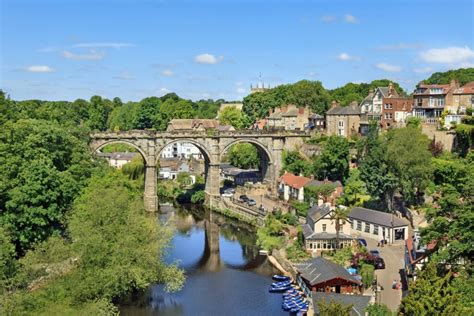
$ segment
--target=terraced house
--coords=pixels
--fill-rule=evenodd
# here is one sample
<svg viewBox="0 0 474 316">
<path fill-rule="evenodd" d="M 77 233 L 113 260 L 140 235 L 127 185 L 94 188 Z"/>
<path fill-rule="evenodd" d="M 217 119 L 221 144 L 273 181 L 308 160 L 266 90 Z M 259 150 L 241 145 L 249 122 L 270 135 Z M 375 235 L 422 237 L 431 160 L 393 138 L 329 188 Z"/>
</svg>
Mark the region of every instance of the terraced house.
<svg viewBox="0 0 474 316">
<path fill-rule="evenodd" d="M 458 82 L 454 80 L 451 80 L 450 84 L 429 84 L 419 83 L 413 93 L 414 102 L 413 107 L 413 116 L 418 117 L 422 120 L 423 123 L 433 124 L 437 124 L 441 115 L 448 105 L 452 105 L 454 100 L 453 94 L 455 90 L 459 88 Z"/>
</svg>

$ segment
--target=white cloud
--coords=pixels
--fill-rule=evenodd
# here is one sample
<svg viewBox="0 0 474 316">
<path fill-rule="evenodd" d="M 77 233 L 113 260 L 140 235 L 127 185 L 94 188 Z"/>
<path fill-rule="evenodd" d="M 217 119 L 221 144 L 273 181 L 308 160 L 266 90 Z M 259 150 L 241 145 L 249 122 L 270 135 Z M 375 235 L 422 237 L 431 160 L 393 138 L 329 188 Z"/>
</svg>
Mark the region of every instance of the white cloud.
<svg viewBox="0 0 474 316">
<path fill-rule="evenodd" d="M 166 69 L 162 71 L 161 74 L 163 76 L 170 77 L 174 75 L 174 72 L 168 69 Z"/>
<path fill-rule="evenodd" d="M 171 92 L 170 90 L 164 87 L 163 87 L 159 89 L 159 92 L 163 94 L 166 94 Z"/>
<path fill-rule="evenodd" d="M 125 80 L 132 80 L 136 78 L 127 72 L 122 72 L 122 73 L 118 75 L 113 77 L 114 79 Z"/>
<path fill-rule="evenodd" d="M 383 45 L 376 48 L 379 50 L 384 50 L 388 51 L 393 50 L 400 50 L 417 49 L 421 48 L 423 45 L 419 43 L 408 43 L 400 42 L 400 43 L 392 45 Z"/>
<path fill-rule="evenodd" d="M 238 87 L 236 90 L 237 93 L 240 94 L 244 94 L 248 91 L 247 90 L 241 87 Z"/>
<path fill-rule="evenodd" d="M 130 43 L 119 43 L 103 42 L 99 42 L 97 43 L 81 43 L 73 45 L 73 47 L 82 48 L 113 48 L 117 49 L 127 47 L 132 47 L 136 46 Z"/>
<path fill-rule="evenodd" d="M 211 54 L 205 53 L 204 54 L 196 55 L 194 59 L 196 63 L 203 64 L 216 64 L 222 61 L 223 60 L 223 56 L 221 56 L 217 57 Z"/>
<path fill-rule="evenodd" d="M 337 56 L 337 60 L 338 59 L 342 61 L 355 61 L 360 60 L 360 57 L 354 56 L 352 56 L 344 52 Z"/>
<path fill-rule="evenodd" d="M 425 73 L 429 73 L 433 71 L 433 68 L 431 67 L 424 67 L 420 68 L 415 68 L 412 70 L 416 73 L 424 74 Z"/>
<path fill-rule="evenodd" d="M 69 51 L 63 51 L 62 54 L 63 57 L 68 59 L 77 60 L 101 60 L 105 57 L 105 53 L 101 52 L 98 52 L 94 50 L 90 50 L 88 54 L 76 54 Z"/>
<path fill-rule="evenodd" d="M 389 72 L 399 72 L 401 71 L 401 67 L 400 66 L 392 65 L 385 63 L 379 63 L 375 66 L 379 69 Z"/>
<path fill-rule="evenodd" d="M 344 17 L 344 20 L 348 23 L 357 23 L 358 21 L 355 16 L 354 16 L 350 14 L 346 14 Z"/>
<path fill-rule="evenodd" d="M 31 65 L 33 66 L 29 66 L 22 69 L 29 72 L 38 73 L 50 73 L 55 71 L 54 69 L 48 66 L 42 65 Z"/>
<path fill-rule="evenodd" d="M 440 48 L 430 49 L 426 51 L 420 53 L 420 56 L 423 61 L 432 63 L 451 64 L 465 63 L 474 58 L 474 51 L 469 48 L 470 47 L 464 46 L 466 47 L 454 47 Z"/>
<path fill-rule="evenodd" d="M 336 18 L 334 17 L 336 16 L 326 15 L 321 17 L 321 21 L 326 22 L 331 22 L 335 21 Z"/>
</svg>

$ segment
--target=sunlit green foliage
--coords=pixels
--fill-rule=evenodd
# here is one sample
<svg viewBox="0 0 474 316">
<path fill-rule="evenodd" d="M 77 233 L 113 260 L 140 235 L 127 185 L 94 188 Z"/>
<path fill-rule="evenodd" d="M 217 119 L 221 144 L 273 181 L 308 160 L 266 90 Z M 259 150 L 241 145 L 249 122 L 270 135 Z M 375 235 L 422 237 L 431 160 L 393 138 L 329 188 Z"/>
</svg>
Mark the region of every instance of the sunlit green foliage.
<svg viewBox="0 0 474 316">
<path fill-rule="evenodd" d="M 236 167 L 244 169 L 255 169 L 259 167 L 260 161 L 259 155 L 257 150 L 253 144 L 247 143 L 239 143 L 231 146 L 228 152 L 228 156 L 230 164 Z"/>
</svg>

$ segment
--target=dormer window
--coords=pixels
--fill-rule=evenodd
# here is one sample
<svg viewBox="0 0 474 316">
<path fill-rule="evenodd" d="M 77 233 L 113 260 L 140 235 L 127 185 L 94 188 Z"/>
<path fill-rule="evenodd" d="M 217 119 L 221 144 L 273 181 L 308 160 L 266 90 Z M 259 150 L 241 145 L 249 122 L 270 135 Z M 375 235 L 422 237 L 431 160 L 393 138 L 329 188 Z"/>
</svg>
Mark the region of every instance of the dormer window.
<svg viewBox="0 0 474 316">
<path fill-rule="evenodd" d="M 430 94 L 441 94 L 443 93 L 443 89 L 441 88 L 431 88 L 430 90 Z"/>
</svg>

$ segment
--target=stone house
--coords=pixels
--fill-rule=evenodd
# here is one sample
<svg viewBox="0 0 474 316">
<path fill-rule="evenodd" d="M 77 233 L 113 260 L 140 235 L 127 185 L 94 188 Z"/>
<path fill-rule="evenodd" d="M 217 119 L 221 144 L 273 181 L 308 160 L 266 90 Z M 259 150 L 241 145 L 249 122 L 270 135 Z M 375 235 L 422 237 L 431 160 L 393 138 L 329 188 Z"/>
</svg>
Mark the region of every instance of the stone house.
<svg viewBox="0 0 474 316">
<path fill-rule="evenodd" d="M 298 108 L 296 105 L 290 104 L 289 105 L 273 109 L 270 110 L 269 116 L 266 118 L 267 122 L 267 128 L 272 129 L 295 130 L 303 130 L 307 127 L 310 114 L 309 108 Z"/>
<path fill-rule="evenodd" d="M 308 123 L 307 127 L 309 130 L 318 131 L 323 131 L 325 128 L 325 117 L 321 115 L 314 113 L 310 115 L 308 119 Z"/>
<path fill-rule="evenodd" d="M 454 90 L 453 95 L 453 100 L 452 104 L 447 104 L 447 109 L 450 113 L 455 114 L 465 114 L 467 108 L 474 108 L 474 81 L 467 83 L 461 87 Z"/>
<path fill-rule="evenodd" d="M 405 126 L 406 120 L 411 115 L 413 106 L 413 98 L 393 97 L 389 97 L 387 98 L 383 98 L 383 103 L 381 115 L 381 124 L 382 128 L 399 127 Z"/>
<path fill-rule="evenodd" d="M 366 116 L 369 121 L 373 120 L 380 121 L 381 116 L 382 112 L 383 98 L 398 98 L 399 96 L 392 83 L 390 83 L 388 87 L 377 87 L 374 91 L 373 89 L 369 90 L 368 96 L 360 103 L 361 113 Z"/>
<path fill-rule="evenodd" d="M 356 102 L 352 102 L 349 106 L 345 107 L 339 106 L 337 102 L 333 100 L 331 107 L 326 114 L 326 127 L 328 135 L 337 135 L 345 137 L 349 137 L 352 135 L 358 134 L 360 129 L 360 119 L 361 113 L 360 108 Z"/>
<path fill-rule="evenodd" d="M 158 175 L 159 179 L 170 180 L 175 180 L 180 172 L 190 173 L 191 171 L 189 164 L 185 160 L 177 158 L 169 158 L 165 159 L 159 159 L 159 173 Z M 192 181 L 192 185 L 195 181 L 195 176 L 190 174 Z"/>
<path fill-rule="evenodd" d="M 323 252 L 337 249 L 336 244 L 337 246 L 336 233 L 337 235 L 335 221 L 331 219 L 334 212 L 334 208 L 327 204 L 323 204 L 321 205 L 316 205 L 310 208 L 307 214 L 306 223 L 302 225 L 302 230 L 304 241 L 304 246 L 306 251 L 314 255 L 319 255 Z M 339 240 L 340 244 L 338 248 L 342 248 L 351 246 L 354 239 L 351 235 L 351 223 L 347 220 L 343 223 L 339 233 Z"/>
<path fill-rule="evenodd" d="M 437 124 L 442 113 L 446 109 L 448 105 L 452 105 L 454 100 L 454 91 L 459 88 L 459 84 L 456 80 L 451 80 L 450 84 L 429 84 L 419 83 L 413 93 L 414 104 L 413 105 L 413 116 L 418 117 L 425 123 L 432 124 Z"/>
</svg>

